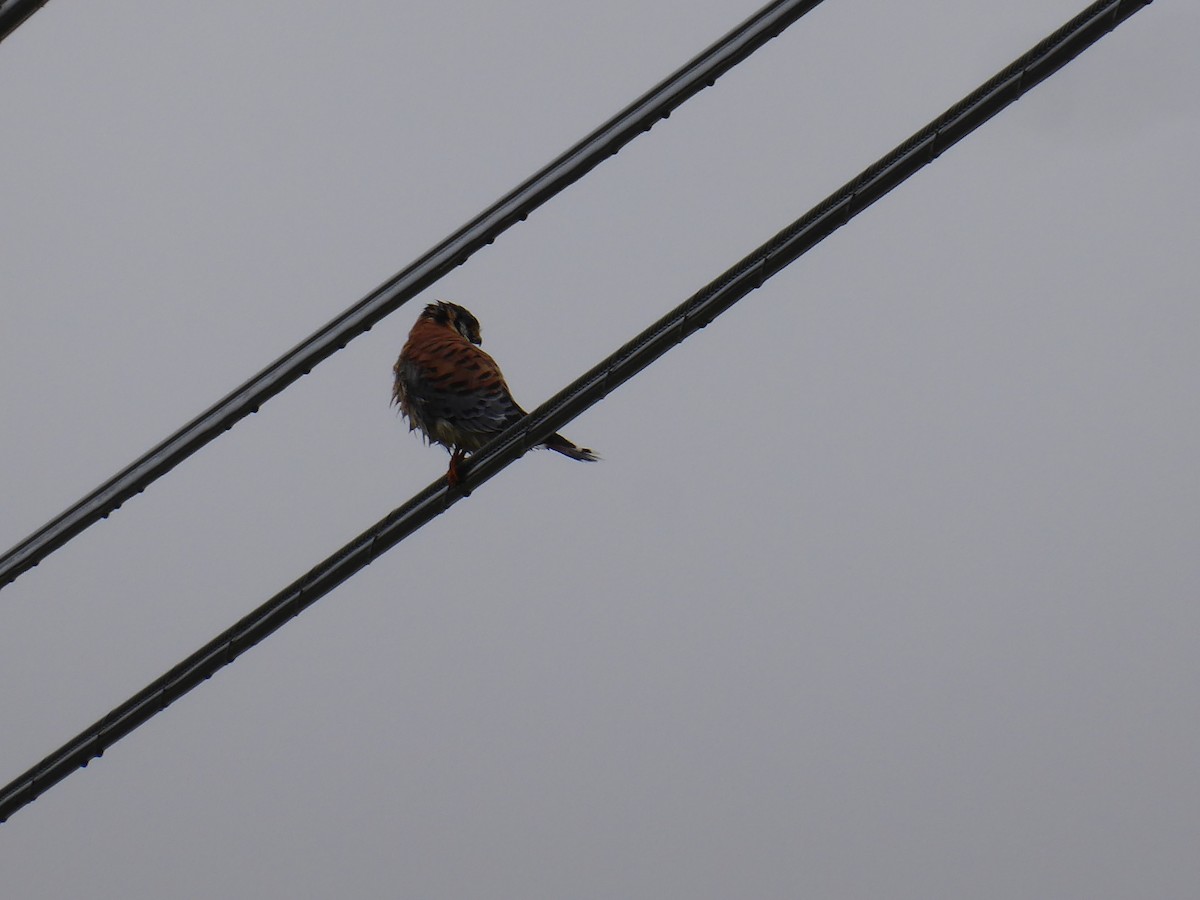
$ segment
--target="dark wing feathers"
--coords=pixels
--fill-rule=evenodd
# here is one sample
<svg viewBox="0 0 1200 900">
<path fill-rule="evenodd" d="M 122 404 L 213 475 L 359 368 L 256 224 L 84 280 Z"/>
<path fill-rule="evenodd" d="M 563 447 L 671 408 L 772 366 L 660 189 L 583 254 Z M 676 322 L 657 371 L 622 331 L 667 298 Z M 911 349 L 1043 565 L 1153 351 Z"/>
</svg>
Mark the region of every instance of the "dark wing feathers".
<svg viewBox="0 0 1200 900">
<path fill-rule="evenodd" d="M 450 326 L 433 318 L 422 317 L 414 326 L 394 368 L 396 379 L 392 395 L 413 428 L 420 429 L 428 439 L 453 449 L 478 450 L 494 435 L 525 415 L 511 395 L 502 373 L 493 358 Z M 598 458 L 591 450 L 577 446 L 560 434 L 553 434 L 542 445 L 576 460 L 593 461 Z"/>
<path fill-rule="evenodd" d="M 431 323 L 417 323 L 396 366 L 398 400 L 411 421 L 435 439 L 443 427 L 457 432 L 454 442 L 469 448 L 482 445 L 485 440 L 525 414 L 512 397 L 498 366 L 489 354 L 467 341 L 458 333 Z"/>
</svg>

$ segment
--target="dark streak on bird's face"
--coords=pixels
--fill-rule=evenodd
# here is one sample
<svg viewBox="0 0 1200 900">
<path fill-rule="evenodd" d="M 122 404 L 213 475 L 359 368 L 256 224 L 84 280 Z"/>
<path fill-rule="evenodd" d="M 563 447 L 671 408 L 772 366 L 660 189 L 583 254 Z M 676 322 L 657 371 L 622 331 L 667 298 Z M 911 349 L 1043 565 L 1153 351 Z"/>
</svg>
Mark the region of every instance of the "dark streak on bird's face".
<svg viewBox="0 0 1200 900">
<path fill-rule="evenodd" d="M 443 301 L 437 301 L 426 306 L 422 314 L 422 318 L 427 318 L 439 324 L 451 327 L 473 344 L 481 345 L 481 332 L 480 325 L 475 316 L 463 307 L 456 304 Z"/>
</svg>

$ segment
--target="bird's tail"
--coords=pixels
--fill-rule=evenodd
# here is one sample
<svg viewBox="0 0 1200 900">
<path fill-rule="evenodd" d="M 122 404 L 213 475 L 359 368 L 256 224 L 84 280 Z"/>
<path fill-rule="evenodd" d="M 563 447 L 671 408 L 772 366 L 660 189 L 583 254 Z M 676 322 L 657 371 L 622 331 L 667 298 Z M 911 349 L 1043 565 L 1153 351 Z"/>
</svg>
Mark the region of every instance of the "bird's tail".
<svg viewBox="0 0 1200 900">
<path fill-rule="evenodd" d="M 543 446 L 576 460 L 592 462 L 600 459 L 592 450 L 578 446 L 561 435 L 556 433 L 547 438 Z"/>
</svg>

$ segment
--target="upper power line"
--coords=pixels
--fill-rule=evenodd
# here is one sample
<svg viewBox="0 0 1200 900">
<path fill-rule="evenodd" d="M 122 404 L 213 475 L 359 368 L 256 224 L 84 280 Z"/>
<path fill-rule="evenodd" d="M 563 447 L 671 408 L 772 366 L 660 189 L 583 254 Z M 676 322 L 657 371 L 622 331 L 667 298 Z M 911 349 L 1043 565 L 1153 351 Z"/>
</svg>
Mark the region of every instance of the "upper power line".
<svg viewBox="0 0 1200 900">
<path fill-rule="evenodd" d="M 774 0 L 447 238 L 305 340 L 0 557 L 0 589 L 13 580 L 228 429 L 411 298 L 417 295 L 559 192 L 576 181 L 705 87 L 819 4 L 822 0 Z"/>
<path fill-rule="evenodd" d="M 0 789 L 0 822 L 93 758 L 230 662 L 473 490 L 713 319 L 1036 85 L 1152 0 L 1099 0 L 1042 42 L 680 305 L 472 456 L 459 488 L 450 488 L 443 479 L 435 482 L 14 781 Z"/>
<path fill-rule="evenodd" d="M 30 16 L 45 4 L 49 0 L 10 0 L 6 2 L 0 0 L 0 42 L 5 38 Z"/>
</svg>

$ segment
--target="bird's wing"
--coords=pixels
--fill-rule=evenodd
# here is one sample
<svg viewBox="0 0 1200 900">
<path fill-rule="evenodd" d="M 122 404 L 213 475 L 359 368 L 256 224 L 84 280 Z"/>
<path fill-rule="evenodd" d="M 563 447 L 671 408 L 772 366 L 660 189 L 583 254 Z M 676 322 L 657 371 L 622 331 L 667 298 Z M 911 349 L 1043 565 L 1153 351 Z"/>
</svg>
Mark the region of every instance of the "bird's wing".
<svg viewBox="0 0 1200 900">
<path fill-rule="evenodd" d="M 410 388 L 408 402 L 418 406 L 418 414 L 426 421 L 444 420 L 457 429 L 473 433 L 495 433 L 522 416 L 523 412 L 513 399 L 498 365 L 490 355 L 456 334 L 441 329 L 427 339 L 411 341 L 401 363 Z"/>
</svg>

